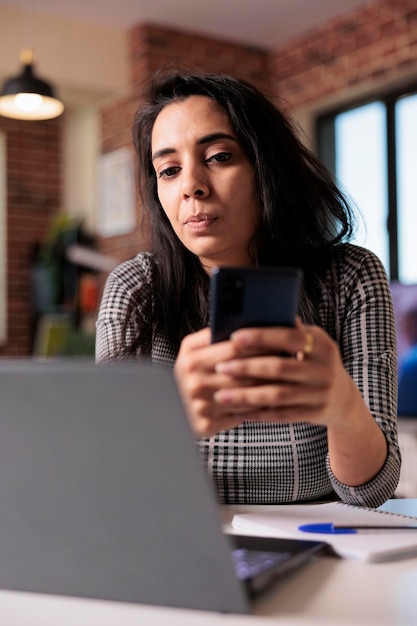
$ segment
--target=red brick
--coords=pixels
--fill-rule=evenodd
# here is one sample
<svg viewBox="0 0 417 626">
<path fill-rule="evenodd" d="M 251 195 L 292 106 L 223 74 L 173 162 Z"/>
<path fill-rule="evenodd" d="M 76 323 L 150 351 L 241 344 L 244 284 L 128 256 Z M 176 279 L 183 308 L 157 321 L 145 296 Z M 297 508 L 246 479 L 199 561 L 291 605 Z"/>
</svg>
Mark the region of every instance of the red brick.
<svg viewBox="0 0 417 626">
<path fill-rule="evenodd" d="M 62 118 L 45 122 L 29 122 L 0 118 L 0 129 L 6 136 L 7 164 L 7 289 L 7 343 L 0 347 L 0 356 L 23 356 L 29 354 L 30 346 L 30 283 L 30 252 L 34 242 L 43 240 L 49 227 L 51 216 L 60 209 L 61 201 L 62 174 L 61 170 L 62 156 Z"/>
</svg>

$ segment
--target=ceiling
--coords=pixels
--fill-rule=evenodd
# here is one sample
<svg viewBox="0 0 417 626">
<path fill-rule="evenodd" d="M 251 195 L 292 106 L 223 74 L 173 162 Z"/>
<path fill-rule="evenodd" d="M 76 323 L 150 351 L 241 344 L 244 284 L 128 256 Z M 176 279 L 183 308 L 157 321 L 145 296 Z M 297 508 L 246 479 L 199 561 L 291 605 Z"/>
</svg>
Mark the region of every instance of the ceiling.
<svg viewBox="0 0 417 626">
<path fill-rule="evenodd" d="M 0 0 L 0 7 L 23 10 L 32 13 L 47 13 L 53 16 L 105 25 L 124 30 L 139 23 L 152 22 L 169 27 L 194 31 L 256 46 L 273 47 L 330 19 L 370 3 L 365 0 Z"/>
</svg>

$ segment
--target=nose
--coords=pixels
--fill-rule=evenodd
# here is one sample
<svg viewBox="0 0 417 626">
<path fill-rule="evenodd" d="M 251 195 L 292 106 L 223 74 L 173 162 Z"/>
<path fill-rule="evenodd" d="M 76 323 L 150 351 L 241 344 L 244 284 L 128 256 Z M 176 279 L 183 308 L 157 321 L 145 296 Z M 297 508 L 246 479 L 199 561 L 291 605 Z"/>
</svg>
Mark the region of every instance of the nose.
<svg viewBox="0 0 417 626">
<path fill-rule="evenodd" d="M 183 172 L 182 194 L 185 199 L 192 198 L 203 199 L 209 195 L 209 186 L 202 171 L 193 168 L 186 171 L 184 167 Z"/>
</svg>

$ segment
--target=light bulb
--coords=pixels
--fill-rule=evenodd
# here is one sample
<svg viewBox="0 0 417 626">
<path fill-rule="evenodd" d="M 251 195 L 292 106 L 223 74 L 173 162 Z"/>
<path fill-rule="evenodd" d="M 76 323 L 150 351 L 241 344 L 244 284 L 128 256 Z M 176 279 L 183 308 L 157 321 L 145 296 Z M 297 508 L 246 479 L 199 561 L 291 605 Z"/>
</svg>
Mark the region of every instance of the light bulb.
<svg viewBox="0 0 417 626">
<path fill-rule="evenodd" d="M 15 103 L 17 108 L 22 111 L 27 112 L 33 112 L 41 108 L 43 99 L 41 95 L 34 93 L 20 93 L 15 96 Z"/>
</svg>

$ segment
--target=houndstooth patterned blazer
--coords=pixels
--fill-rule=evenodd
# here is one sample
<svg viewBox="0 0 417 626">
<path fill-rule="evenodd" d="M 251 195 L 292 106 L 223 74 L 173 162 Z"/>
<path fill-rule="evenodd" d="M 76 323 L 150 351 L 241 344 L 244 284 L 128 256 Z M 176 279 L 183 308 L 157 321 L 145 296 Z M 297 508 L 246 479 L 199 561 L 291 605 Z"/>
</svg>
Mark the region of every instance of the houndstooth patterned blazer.
<svg viewBox="0 0 417 626">
<path fill-rule="evenodd" d="M 395 328 L 391 298 L 387 276 L 379 259 L 369 251 L 346 243 L 339 247 L 330 270 L 338 286 L 334 307 L 326 299 L 320 303 L 319 316 L 321 326 L 338 342 L 345 368 L 355 382 L 377 423 L 385 434 L 388 446 L 387 460 L 381 471 L 369 482 L 356 488 L 340 483 L 332 472 L 329 461 L 326 428 L 306 423 L 286 424 L 248 422 L 212 437 L 198 440 L 202 460 L 212 478 L 220 501 L 224 503 L 250 503 L 267 504 L 337 497 L 350 504 L 376 507 L 393 495 L 399 479 L 401 460 L 398 444 L 396 420 L 397 408 L 397 362 Z M 139 295 L 142 302 L 152 297 L 152 254 L 140 253 L 136 257 L 121 264 L 109 275 L 104 291 L 97 321 L 96 358 L 98 363 L 113 361 L 122 341 L 122 326 L 125 320 L 127 307 L 133 296 Z M 167 336 L 157 335 L 153 337 L 152 362 L 173 365 L 176 355 Z M 135 334 L 133 315 L 127 327 L 126 343 L 130 342 Z"/>
</svg>

